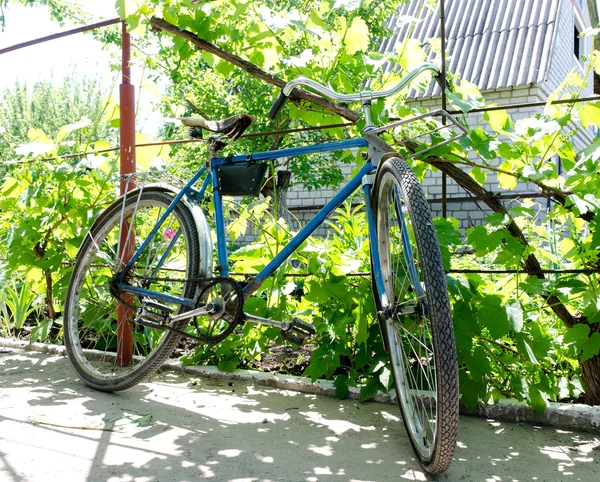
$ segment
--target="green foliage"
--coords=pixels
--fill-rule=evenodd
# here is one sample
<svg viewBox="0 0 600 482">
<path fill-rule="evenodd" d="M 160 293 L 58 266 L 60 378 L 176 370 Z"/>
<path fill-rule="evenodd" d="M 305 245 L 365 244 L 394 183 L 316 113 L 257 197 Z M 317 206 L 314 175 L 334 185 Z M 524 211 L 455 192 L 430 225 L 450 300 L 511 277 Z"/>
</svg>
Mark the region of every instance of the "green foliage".
<svg viewBox="0 0 600 482">
<path fill-rule="evenodd" d="M 386 365 L 378 326 L 375 320 L 375 308 L 371 292 L 370 277 L 359 276 L 355 273 L 368 272 L 369 262 L 366 221 L 360 207 L 352 208 L 348 205 L 336 212 L 330 224 L 331 234 L 326 238 L 308 240 L 244 305 L 248 313 L 277 320 L 297 318 L 313 324 L 317 331 L 314 342 L 316 347 L 312 352 L 309 365 L 304 374 L 315 380 L 321 378 L 334 378 L 337 394 L 341 397 L 347 395 L 349 386 L 361 386 L 361 396 L 368 398 L 379 389 L 389 389 L 389 370 Z M 251 227 L 258 237 L 254 243 L 240 247 L 231 254 L 232 272 L 251 274 L 258 272 L 289 239 L 291 234 L 287 228 L 269 214 L 267 201 L 252 202 L 242 209 L 235 207 L 241 213 L 228 227 L 229 238 L 235 241 Z M 283 343 L 278 329 L 271 327 L 255 327 L 247 323 L 243 329 L 243 338 L 232 336 L 216 346 L 201 345 L 193 355 L 184 357 L 183 363 L 211 363 L 227 371 L 248 363 L 268 351 L 269 346 Z"/>
<path fill-rule="evenodd" d="M 40 325 L 31 332 L 31 341 L 47 339 L 53 324 L 60 323 L 60 313 L 56 308 L 56 302 L 62 300 L 69 278 L 70 268 L 84 234 L 96 215 L 114 195 L 115 171 L 115 155 L 104 156 L 92 155 L 67 161 L 58 155 L 71 132 L 76 139 L 88 123 L 78 123 L 59 128 L 55 138 L 51 141 L 42 129 L 30 128 L 27 134 L 31 142 L 17 147 L 15 155 L 21 152 L 22 159 L 5 164 L 6 174 L 0 186 L 0 253 L 4 259 L 3 269 L 8 277 L 18 276 L 23 279 L 27 289 L 34 293 L 45 293 L 43 315 L 40 319 Z M 70 146 L 79 149 L 84 148 L 78 142 Z M 85 135 L 81 142 L 87 145 L 89 137 Z M 39 159 L 41 155 L 48 156 L 47 160 Z"/>
<path fill-rule="evenodd" d="M 101 120 L 106 107 L 100 82 L 96 79 L 79 78 L 75 71 L 65 76 L 60 86 L 55 85 L 52 79 L 39 81 L 30 86 L 16 82 L 13 87 L 4 91 L 0 108 L 0 161 L 11 161 L 17 158 L 16 154 L 26 155 L 31 153 L 35 155 L 44 153 L 36 143 L 47 144 L 46 138 L 56 139 L 59 155 L 68 154 L 89 143 L 102 139 L 113 143 L 117 137 Z M 31 129 L 36 129 L 44 139 L 31 139 Z M 20 146 L 29 142 L 26 146 Z"/>
<path fill-rule="evenodd" d="M 40 309 L 41 301 L 39 296 L 25 283 L 18 283 L 14 280 L 10 282 L 6 280 L 0 291 L 0 316 L 2 319 L 2 324 L 0 324 L 1 331 L 6 337 L 13 331 L 15 334 L 22 329 L 29 316 Z"/>
</svg>

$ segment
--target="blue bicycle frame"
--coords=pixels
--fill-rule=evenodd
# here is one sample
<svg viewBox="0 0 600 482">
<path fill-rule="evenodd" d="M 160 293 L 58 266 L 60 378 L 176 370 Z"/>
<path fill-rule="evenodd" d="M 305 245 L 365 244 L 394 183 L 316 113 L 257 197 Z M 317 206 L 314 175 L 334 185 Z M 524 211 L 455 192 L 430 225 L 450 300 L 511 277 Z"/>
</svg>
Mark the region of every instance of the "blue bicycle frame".
<svg viewBox="0 0 600 482">
<path fill-rule="evenodd" d="M 202 199 L 209 183 L 212 182 L 214 210 L 217 234 L 218 276 L 229 276 L 229 270 L 222 196 L 218 184 L 217 168 L 225 164 L 238 164 L 256 161 L 265 161 L 311 154 L 367 147 L 368 141 L 362 137 L 344 141 L 319 144 L 296 148 L 292 148 L 227 157 L 212 157 L 210 164 L 210 170 L 206 167 L 201 168 L 188 182 L 175 197 L 144 241 L 128 262 L 119 285 L 123 291 L 143 296 L 149 296 L 159 301 L 194 307 L 197 300 L 174 296 L 130 285 L 124 282 L 125 275 L 134 264 L 160 229 L 169 215 L 184 196 L 194 199 Z M 378 246 L 375 240 L 375 219 L 371 204 L 371 196 L 372 178 L 368 176 L 376 171 L 369 160 L 360 170 L 288 243 L 249 283 L 244 289 L 244 299 L 250 297 L 270 275 L 274 273 L 293 253 L 326 219 L 334 211 L 362 185 L 366 201 L 368 228 L 374 275 L 377 289 L 382 297 L 382 305 L 387 305 L 383 280 L 380 270 Z M 206 177 L 200 190 L 193 187 L 206 173 Z M 154 270 L 159 270 L 168 253 L 168 247 L 167 251 L 158 263 Z M 180 234 L 176 232 L 175 239 Z"/>
</svg>

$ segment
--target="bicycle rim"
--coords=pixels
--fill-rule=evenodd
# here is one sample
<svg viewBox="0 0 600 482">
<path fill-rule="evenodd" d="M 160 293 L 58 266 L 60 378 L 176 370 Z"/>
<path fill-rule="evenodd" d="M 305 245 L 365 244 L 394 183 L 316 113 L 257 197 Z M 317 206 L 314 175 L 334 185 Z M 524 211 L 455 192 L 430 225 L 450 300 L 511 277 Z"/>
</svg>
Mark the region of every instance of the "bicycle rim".
<svg viewBox="0 0 600 482">
<path fill-rule="evenodd" d="M 65 343 L 74 366 L 85 381 L 95 388 L 110 391 L 128 388 L 158 368 L 176 346 L 181 335 L 166 329 L 150 327 L 135 323 L 136 311 L 142 304 L 142 296 L 124 292 L 119 295 L 130 307 L 118 301 L 112 293 L 110 283 L 115 273 L 123 269 L 127 248 L 132 254 L 141 244 L 174 198 L 171 194 L 163 191 L 145 191 L 140 195 L 136 193 L 121 199 L 109 207 L 87 236 L 80 250 L 68 290 L 65 307 Z M 170 214 L 129 272 L 128 284 L 175 296 L 192 298 L 196 290 L 195 284 L 186 280 L 196 277 L 199 269 L 198 234 L 189 209 L 180 203 Z M 125 337 L 117 335 L 119 317 L 132 321 L 131 357 L 127 360 L 118 360 L 119 345 Z M 180 305 L 160 303 L 174 314 L 184 309 Z M 184 330 L 187 321 L 181 321 L 173 327 Z"/>
</svg>

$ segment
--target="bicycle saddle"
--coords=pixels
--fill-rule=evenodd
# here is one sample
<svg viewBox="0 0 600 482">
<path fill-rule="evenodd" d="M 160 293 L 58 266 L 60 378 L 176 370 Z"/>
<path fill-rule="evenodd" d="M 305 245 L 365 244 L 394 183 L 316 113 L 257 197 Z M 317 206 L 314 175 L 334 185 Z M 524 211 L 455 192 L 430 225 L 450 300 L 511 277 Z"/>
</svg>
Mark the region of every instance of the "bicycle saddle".
<svg viewBox="0 0 600 482">
<path fill-rule="evenodd" d="M 251 125 L 255 118 L 256 117 L 246 114 L 238 114 L 222 120 L 211 121 L 200 118 L 186 117 L 180 119 L 183 124 L 190 127 L 204 129 L 215 133 L 222 134 L 222 136 L 234 140 L 241 136 L 246 129 Z"/>
</svg>

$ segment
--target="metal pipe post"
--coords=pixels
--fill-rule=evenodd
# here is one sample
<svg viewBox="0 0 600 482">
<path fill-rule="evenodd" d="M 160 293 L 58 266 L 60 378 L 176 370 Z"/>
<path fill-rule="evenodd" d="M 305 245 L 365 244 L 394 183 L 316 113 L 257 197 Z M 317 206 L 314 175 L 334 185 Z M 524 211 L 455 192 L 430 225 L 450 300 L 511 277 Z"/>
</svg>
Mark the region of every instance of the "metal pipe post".
<svg viewBox="0 0 600 482">
<path fill-rule="evenodd" d="M 442 75 L 441 89 L 442 109 L 447 111 L 446 84 L 446 44 L 445 21 L 445 4 L 444 0 L 440 0 L 440 26 L 441 48 L 441 77 Z M 447 218 L 447 177 L 446 173 L 442 173 L 442 217 Z M 446 119 L 443 116 L 442 121 L 445 124 Z"/>
<path fill-rule="evenodd" d="M 135 187 L 133 182 L 128 183 L 123 179 L 123 175 L 136 173 L 135 148 L 135 89 L 131 82 L 130 57 L 130 36 L 126 29 L 126 24 L 122 21 L 122 82 L 120 86 L 120 189 L 121 195 Z M 117 365 L 126 366 L 130 364 L 133 358 L 133 327 L 132 322 L 134 314 L 131 309 L 122 303 L 117 302 Z M 131 229 L 135 229 L 131 219 L 124 219 L 121 226 L 121 239 L 119 257 L 124 268 L 133 255 L 135 247 L 135 236 L 127 236 Z M 130 294 L 122 293 L 123 298 L 130 306 L 134 300 Z"/>
</svg>

